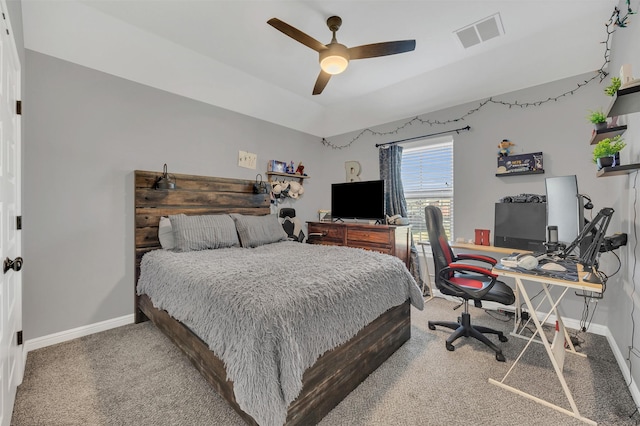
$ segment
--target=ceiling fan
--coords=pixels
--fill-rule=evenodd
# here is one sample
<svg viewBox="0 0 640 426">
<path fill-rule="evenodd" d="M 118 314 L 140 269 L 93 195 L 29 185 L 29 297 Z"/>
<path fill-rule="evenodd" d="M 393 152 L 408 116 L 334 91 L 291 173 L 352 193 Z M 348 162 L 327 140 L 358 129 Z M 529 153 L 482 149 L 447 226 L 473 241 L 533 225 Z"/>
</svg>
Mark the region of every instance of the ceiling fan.
<svg viewBox="0 0 640 426">
<path fill-rule="evenodd" d="M 325 45 L 308 35 L 286 23 L 276 18 L 271 18 L 267 23 L 295 40 L 318 52 L 321 70 L 313 90 L 313 95 L 321 94 L 331 77 L 344 71 L 347 67 L 350 60 L 378 57 L 402 53 L 415 50 L 416 40 L 407 40 L 376 43 L 349 48 L 337 42 L 336 34 L 342 23 L 342 19 L 337 16 L 332 16 L 327 19 L 327 25 L 333 34 L 331 42 Z"/>
</svg>

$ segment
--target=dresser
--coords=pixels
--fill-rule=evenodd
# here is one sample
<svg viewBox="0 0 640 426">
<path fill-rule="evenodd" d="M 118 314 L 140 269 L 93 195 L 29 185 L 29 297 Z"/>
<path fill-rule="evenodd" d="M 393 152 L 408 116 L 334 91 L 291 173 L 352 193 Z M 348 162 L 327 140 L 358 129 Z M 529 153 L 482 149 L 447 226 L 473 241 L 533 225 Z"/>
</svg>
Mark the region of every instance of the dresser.
<svg viewBox="0 0 640 426">
<path fill-rule="evenodd" d="M 311 244 L 338 245 L 372 250 L 399 257 L 409 268 L 410 248 L 410 226 L 382 225 L 374 225 L 359 223 L 315 222 L 307 222 L 308 228 L 308 237 L 307 242 Z"/>
</svg>

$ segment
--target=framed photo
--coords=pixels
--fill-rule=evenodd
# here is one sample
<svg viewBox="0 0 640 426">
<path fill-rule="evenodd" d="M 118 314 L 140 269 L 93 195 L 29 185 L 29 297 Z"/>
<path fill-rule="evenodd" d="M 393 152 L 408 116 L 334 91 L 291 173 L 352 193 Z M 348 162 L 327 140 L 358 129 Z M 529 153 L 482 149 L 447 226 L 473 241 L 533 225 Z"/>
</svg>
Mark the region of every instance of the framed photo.
<svg viewBox="0 0 640 426">
<path fill-rule="evenodd" d="M 268 165 L 268 171 L 273 172 L 281 173 L 285 173 L 286 171 L 287 164 L 284 162 L 279 161 L 275 160 L 271 160 Z"/>
<path fill-rule="evenodd" d="M 319 210 L 318 213 L 319 217 L 319 221 L 331 221 L 331 212 L 328 210 Z"/>
</svg>

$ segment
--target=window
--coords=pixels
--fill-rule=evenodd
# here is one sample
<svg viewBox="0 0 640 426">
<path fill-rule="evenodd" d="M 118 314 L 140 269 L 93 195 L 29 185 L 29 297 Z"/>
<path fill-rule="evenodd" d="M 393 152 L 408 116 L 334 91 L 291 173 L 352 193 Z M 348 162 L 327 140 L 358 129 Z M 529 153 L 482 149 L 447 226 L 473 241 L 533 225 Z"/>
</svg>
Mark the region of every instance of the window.
<svg viewBox="0 0 640 426">
<path fill-rule="evenodd" d="M 445 230 L 448 238 L 452 241 L 453 235 L 453 214 L 454 210 L 453 201 L 453 139 L 450 135 L 443 138 L 424 140 L 406 145 L 403 151 L 401 176 L 407 205 L 408 214 L 415 242 L 429 241 L 426 226 L 424 211 L 425 206 L 430 205 L 438 206 L 442 210 Z"/>
</svg>

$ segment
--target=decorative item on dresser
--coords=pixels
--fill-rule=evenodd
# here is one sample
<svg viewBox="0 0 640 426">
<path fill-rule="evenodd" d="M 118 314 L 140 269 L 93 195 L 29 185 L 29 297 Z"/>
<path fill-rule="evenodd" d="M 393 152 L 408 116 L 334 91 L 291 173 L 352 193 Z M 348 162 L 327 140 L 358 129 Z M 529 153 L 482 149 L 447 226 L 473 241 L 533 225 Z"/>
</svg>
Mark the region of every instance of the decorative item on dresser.
<svg viewBox="0 0 640 426">
<path fill-rule="evenodd" d="M 316 424 L 370 374 L 397 350 L 411 335 L 411 316 L 410 301 L 406 301 L 388 309 L 346 341 L 333 349 L 325 352 L 302 374 L 302 389 L 286 411 L 286 425 Z M 213 215 L 238 213 L 249 216 L 269 216 L 269 194 L 255 194 L 253 190 L 254 180 L 245 180 L 187 175 L 175 175 L 180 182 L 180 188 L 173 191 L 159 191 L 152 189 L 157 173 L 144 171 L 135 171 L 135 284 L 137 288 L 141 275 L 141 263 L 144 254 L 162 254 L 158 227 L 162 216 L 183 214 L 190 215 Z M 238 384 L 229 379 L 229 366 L 192 329 L 176 319 L 166 311 L 155 306 L 149 294 L 139 294 L 134 290 L 136 323 L 149 319 L 179 347 L 213 387 L 248 424 L 258 424 L 256 420 L 242 408 L 243 403 L 236 395 Z M 421 299 L 417 286 L 411 301 Z M 261 250 L 229 247 L 221 250 Z M 285 241 L 276 244 L 299 244 Z"/>
<path fill-rule="evenodd" d="M 339 223 L 317 222 L 307 222 L 309 235 L 307 242 L 313 244 L 339 245 L 372 250 L 399 257 L 409 268 L 410 250 L 410 226 L 382 225 L 372 225 L 361 223 Z"/>
</svg>

